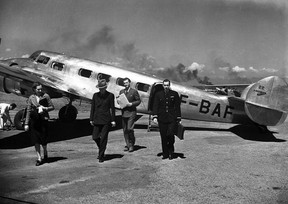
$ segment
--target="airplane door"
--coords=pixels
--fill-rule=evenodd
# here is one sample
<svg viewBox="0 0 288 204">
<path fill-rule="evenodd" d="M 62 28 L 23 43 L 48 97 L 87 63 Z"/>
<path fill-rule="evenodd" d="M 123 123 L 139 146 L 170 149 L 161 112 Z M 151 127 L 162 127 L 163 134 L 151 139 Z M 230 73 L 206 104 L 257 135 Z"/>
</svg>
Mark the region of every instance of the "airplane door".
<svg viewBox="0 0 288 204">
<path fill-rule="evenodd" d="M 155 92 L 156 93 L 159 91 L 164 89 L 162 83 L 163 82 L 157 82 L 153 84 L 150 90 L 151 90 L 150 92 L 148 104 L 149 119 L 148 120 L 148 127 L 147 131 L 150 132 L 151 130 L 155 130 L 157 131 L 159 130 L 158 123 L 156 123 L 152 122 L 151 114 L 153 110 L 153 105 L 155 96 Z"/>
<path fill-rule="evenodd" d="M 151 88 L 149 99 L 148 106 L 148 111 L 151 112 L 152 112 L 154 99 L 155 93 L 159 91 L 164 89 L 162 83 L 163 82 L 157 82 L 153 84 Z"/>
</svg>

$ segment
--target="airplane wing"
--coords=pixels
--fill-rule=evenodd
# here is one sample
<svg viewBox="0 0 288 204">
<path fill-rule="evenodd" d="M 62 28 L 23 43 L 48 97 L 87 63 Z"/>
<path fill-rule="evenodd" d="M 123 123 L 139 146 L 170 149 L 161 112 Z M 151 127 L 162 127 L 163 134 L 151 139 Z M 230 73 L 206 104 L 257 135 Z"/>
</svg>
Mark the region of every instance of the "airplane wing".
<svg viewBox="0 0 288 204">
<path fill-rule="evenodd" d="M 53 75 L 49 73 L 45 72 L 40 69 L 36 69 L 28 67 L 24 67 L 26 68 L 22 68 L 26 73 L 30 73 L 33 77 L 36 77 L 41 84 L 47 87 L 53 88 L 53 89 L 57 90 L 58 94 L 60 92 L 62 92 L 63 96 L 67 96 L 68 94 L 71 98 L 71 96 L 74 98 L 81 98 L 81 93 L 75 89 L 71 86 L 68 85 L 61 77 L 54 74 Z"/>
<path fill-rule="evenodd" d="M 32 74 L 32 76 L 28 73 L 24 71 L 19 67 L 18 66 L 14 66 L 10 67 L 6 65 L 1 63 L 0 66 L 0 75 L 7 77 L 13 77 L 15 79 L 27 80 L 28 81 L 33 82 L 38 78 L 35 78 Z"/>
<path fill-rule="evenodd" d="M 67 87 L 64 82 L 61 78 L 54 75 L 53 76 L 46 73 L 41 70 L 36 68 L 26 67 L 12 66 L 8 66 L 2 63 L 0 65 L 0 89 L 2 85 L 5 89 L 5 86 L 13 86 L 15 92 L 11 91 L 11 87 L 6 88 L 6 92 L 8 88 L 10 90 L 7 92 L 12 92 L 19 95 L 20 92 L 22 96 L 28 97 L 31 93 L 30 90 L 33 83 L 37 81 L 41 83 L 45 88 L 51 97 L 52 98 L 59 98 L 64 96 L 68 96 L 74 98 L 81 98 L 81 94 L 72 88 Z M 11 85 L 12 80 L 14 84 Z M 26 92 L 27 93 L 23 93 L 23 91 Z M 10 79 L 10 84 L 9 82 Z M 21 89 L 22 86 L 22 91 Z"/>
<path fill-rule="evenodd" d="M 208 87 L 223 87 L 223 86 L 227 87 L 231 87 L 240 88 L 246 87 L 251 84 L 215 84 L 211 85 L 198 85 L 194 87 L 205 87 L 203 88 Z"/>
<path fill-rule="evenodd" d="M 195 87 L 203 90 L 204 89 L 213 89 L 225 87 L 230 89 L 233 88 L 241 90 L 245 89 L 246 87 L 250 85 L 251 84 L 218 84 L 216 85 L 203 85 L 193 86 Z"/>
<path fill-rule="evenodd" d="M 234 92 L 231 94 L 239 97 L 244 89 L 250 85 L 251 84 L 220 84 L 216 85 L 203 85 L 193 86 L 199 89 L 204 90 L 208 92 L 215 93 L 221 95 L 229 95 L 232 93 L 228 93 L 228 90 Z M 226 91 L 224 90 L 225 88 L 226 90 Z"/>
</svg>

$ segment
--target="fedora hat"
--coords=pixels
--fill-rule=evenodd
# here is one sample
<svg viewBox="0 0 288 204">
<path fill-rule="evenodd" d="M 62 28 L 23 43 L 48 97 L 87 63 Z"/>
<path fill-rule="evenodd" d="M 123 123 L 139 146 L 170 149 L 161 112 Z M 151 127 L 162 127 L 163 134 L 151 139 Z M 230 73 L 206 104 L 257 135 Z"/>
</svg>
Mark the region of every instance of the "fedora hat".
<svg viewBox="0 0 288 204">
<path fill-rule="evenodd" d="M 100 88 L 104 88 L 107 87 L 107 83 L 105 79 L 100 79 L 102 80 L 99 80 L 97 85 L 95 86 L 100 89 Z"/>
</svg>

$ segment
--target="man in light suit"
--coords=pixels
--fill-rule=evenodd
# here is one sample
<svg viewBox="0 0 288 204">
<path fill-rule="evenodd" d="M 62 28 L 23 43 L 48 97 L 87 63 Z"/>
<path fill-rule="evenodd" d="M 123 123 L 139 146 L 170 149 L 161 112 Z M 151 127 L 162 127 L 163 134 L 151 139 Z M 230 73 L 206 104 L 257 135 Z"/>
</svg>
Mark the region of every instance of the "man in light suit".
<svg viewBox="0 0 288 204">
<path fill-rule="evenodd" d="M 141 100 L 139 94 L 137 90 L 130 87 L 131 80 L 128 78 L 124 78 L 123 81 L 125 88 L 121 90 L 120 91 L 119 95 L 123 94 L 124 93 L 129 102 L 122 110 L 122 124 L 126 145 L 124 151 L 134 152 L 135 139 L 134 130 L 134 126 L 136 119 L 137 112 L 136 108 L 141 102 Z"/>
</svg>

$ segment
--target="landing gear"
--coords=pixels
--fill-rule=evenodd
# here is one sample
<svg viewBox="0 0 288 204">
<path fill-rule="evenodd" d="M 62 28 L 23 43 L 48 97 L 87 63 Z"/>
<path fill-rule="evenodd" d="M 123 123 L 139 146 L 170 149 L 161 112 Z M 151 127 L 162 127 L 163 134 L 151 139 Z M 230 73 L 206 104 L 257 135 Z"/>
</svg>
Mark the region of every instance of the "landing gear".
<svg viewBox="0 0 288 204">
<path fill-rule="evenodd" d="M 75 120 L 76 120 L 78 112 L 76 108 L 73 105 L 69 104 L 67 105 L 62 107 L 59 111 L 58 115 L 59 119 L 63 122 L 71 122 Z M 25 122 L 27 109 L 26 108 L 17 112 L 14 117 L 14 125 L 17 130 L 24 130 L 24 124 Z"/>
<path fill-rule="evenodd" d="M 60 120 L 60 121 L 65 122 L 71 122 L 75 120 L 77 116 L 78 112 L 76 108 L 73 105 L 69 104 L 63 107 L 59 110 L 58 116 Z"/>
</svg>

